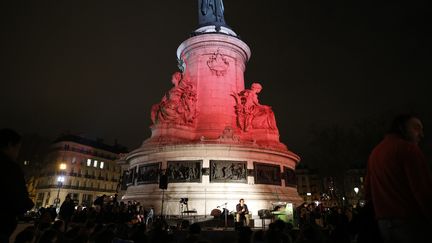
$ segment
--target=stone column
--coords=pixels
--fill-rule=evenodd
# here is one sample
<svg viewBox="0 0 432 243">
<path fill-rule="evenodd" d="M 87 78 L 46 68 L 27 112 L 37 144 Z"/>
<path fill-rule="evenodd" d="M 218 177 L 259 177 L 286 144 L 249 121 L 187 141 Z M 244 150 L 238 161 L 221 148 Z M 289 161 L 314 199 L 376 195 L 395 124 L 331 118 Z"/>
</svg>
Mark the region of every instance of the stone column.
<svg viewBox="0 0 432 243">
<path fill-rule="evenodd" d="M 182 60 L 185 64 L 185 73 L 197 87 L 197 110 L 198 114 L 196 118 L 195 128 L 197 140 L 203 136 L 206 138 L 216 138 L 220 136 L 225 127 L 230 126 L 237 129 L 236 122 L 236 114 L 234 109 L 235 101 L 231 94 L 234 92 L 238 92 L 244 89 L 244 74 L 246 63 L 249 59 L 251 54 L 249 47 L 242 41 L 235 37 L 223 34 L 212 34 L 208 33 L 192 37 L 183 42 L 179 47 L 177 51 L 178 58 Z"/>
</svg>

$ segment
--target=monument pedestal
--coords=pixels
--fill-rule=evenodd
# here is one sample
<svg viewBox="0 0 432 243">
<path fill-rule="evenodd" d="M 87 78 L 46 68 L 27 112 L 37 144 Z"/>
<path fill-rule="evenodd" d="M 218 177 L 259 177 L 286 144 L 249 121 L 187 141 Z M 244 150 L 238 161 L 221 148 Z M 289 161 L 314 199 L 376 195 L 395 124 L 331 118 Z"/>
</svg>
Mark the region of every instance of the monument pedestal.
<svg viewBox="0 0 432 243">
<path fill-rule="evenodd" d="M 279 135 L 274 114 L 270 106 L 261 105 L 258 100 L 258 94 L 263 87 L 255 82 L 249 90 L 244 87 L 244 71 L 251 54 L 249 47 L 231 31 L 214 33 L 211 29 L 203 27 L 199 33 L 183 42 L 176 51 L 182 73 L 178 72 L 173 75 L 173 87 L 165 94 L 160 103 L 154 105 L 151 111 L 153 123 L 151 137 L 143 142 L 142 146 L 126 155 L 122 161 L 128 169 L 124 177 L 127 181 L 128 187 L 122 200 L 127 201 L 136 200 L 146 207 L 154 207 L 157 213 L 161 211 L 162 191 L 158 186 L 161 173 L 167 175 L 169 184 L 164 193 L 164 203 L 163 210 L 165 215 L 182 215 L 181 199 L 188 198 L 188 210 L 196 210 L 198 215 L 210 215 L 211 211 L 221 205 L 227 205 L 228 210 L 233 211 L 239 199 L 243 198 L 251 211 L 256 213 L 261 209 L 271 209 L 273 202 L 284 201 L 299 205 L 302 201 L 292 181 L 294 170 L 300 158 L 279 141 Z"/>
<path fill-rule="evenodd" d="M 298 195 L 295 187 L 287 186 L 282 175 L 288 169 L 293 169 L 298 160 L 298 156 L 288 151 L 284 152 L 264 149 L 252 146 L 220 144 L 210 144 L 203 142 L 189 145 L 153 146 L 139 148 L 128 155 L 127 159 L 130 164 L 130 168 L 138 173 L 128 188 L 124 200 L 128 201 L 133 200 L 139 201 L 147 206 L 152 206 L 160 213 L 162 192 L 157 183 L 157 178 L 152 180 L 152 166 L 164 170 L 168 176 L 168 188 L 165 192 L 164 215 L 181 215 L 180 202 L 182 198 L 188 198 L 188 210 L 196 210 L 198 215 L 210 215 L 211 211 L 226 202 L 228 210 L 233 211 L 240 198 L 244 198 L 250 210 L 256 214 L 260 209 L 269 209 L 274 201 L 286 201 L 299 205 L 302 200 Z"/>
</svg>

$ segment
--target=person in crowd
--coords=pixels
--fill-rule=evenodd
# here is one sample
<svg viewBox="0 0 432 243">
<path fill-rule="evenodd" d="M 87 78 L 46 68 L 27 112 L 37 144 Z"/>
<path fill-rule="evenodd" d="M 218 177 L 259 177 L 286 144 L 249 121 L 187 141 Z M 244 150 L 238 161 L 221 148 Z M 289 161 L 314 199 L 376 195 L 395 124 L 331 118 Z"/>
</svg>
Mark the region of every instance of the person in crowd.
<svg viewBox="0 0 432 243">
<path fill-rule="evenodd" d="M 249 211 L 247 206 L 244 202 L 244 199 L 240 199 L 238 204 L 236 206 L 236 222 L 246 222 L 246 226 L 249 225 L 249 216 L 248 218 Z"/>
<path fill-rule="evenodd" d="M 59 214 L 59 218 L 64 221 L 64 231 L 67 231 L 69 223 L 70 222 L 75 211 L 75 204 L 73 200 L 72 201 L 71 196 L 72 195 L 68 194 L 65 199 L 60 208 Z"/>
<path fill-rule="evenodd" d="M 8 243 L 10 237 L 14 231 L 17 225 L 17 217 L 23 214 L 35 205 L 29 197 L 23 173 L 19 165 L 15 162 L 18 156 L 21 144 L 21 136 L 13 130 L 9 129 L 0 129 L 0 161 L 2 168 L 3 174 L 0 178 L 0 185 L 3 185 L 3 189 L 2 194 L 5 195 L 10 203 L 7 210 L 2 210 L 0 217 L 0 242 Z"/>
<path fill-rule="evenodd" d="M 24 229 L 24 230 L 17 234 L 17 235 L 14 242 L 17 243 L 30 243 L 32 242 L 35 235 L 35 230 L 37 229 L 33 226 L 29 226 Z"/>
<path fill-rule="evenodd" d="M 373 150 L 368 161 L 367 174 L 365 182 L 365 196 L 368 201 L 372 203 L 380 232 L 385 242 L 430 242 L 430 237 L 428 237 L 432 216 L 432 211 L 430 207 L 432 200 L 432 177 L 430 169 L 423 154 L 418 145 L 423 136 L 423 126 L 421 120 L 416 116 L 410 114 L 397 116 L 394 120 L 388 133 L 384 138 Z"/>
</svg>

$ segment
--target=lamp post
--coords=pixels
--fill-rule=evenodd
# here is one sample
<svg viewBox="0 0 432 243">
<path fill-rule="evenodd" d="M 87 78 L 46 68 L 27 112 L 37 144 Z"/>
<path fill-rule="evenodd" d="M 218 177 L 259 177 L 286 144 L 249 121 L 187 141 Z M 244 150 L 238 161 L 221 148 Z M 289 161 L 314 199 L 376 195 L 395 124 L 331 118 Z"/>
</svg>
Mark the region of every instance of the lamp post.
<svg viewBox="0 0 432 243">
<path fill-rule="evenodd" d="M 59 204 L 60 200 L 59 196 L 60 190 L 64 181 L 64 176 L 58 176 L 57 179 L 58 187 L 57 196 L 55 200 L 55 207 L 57 208 Z"/>
<path fill-rule="evenodd" d="M 358 187 L 354 187 L 355 196 L 355 200 L 357 204 L 358 198 L 359 188 Z"/>
<path fill-rule="evenodd" d="M 67 167 L 66 163 L 61 163 L 59 166 L 60 171 L 59 175 L 60 174 L 57 178 L 57 185 L 58 187 L 57 196 L 54 202 L 55 204 L 55 206 L 57 209 L 60 202 L 60 200 L 59 196 L 60 190 L 65 180 L 63 173 L 66 169 Z"/>
</svg>

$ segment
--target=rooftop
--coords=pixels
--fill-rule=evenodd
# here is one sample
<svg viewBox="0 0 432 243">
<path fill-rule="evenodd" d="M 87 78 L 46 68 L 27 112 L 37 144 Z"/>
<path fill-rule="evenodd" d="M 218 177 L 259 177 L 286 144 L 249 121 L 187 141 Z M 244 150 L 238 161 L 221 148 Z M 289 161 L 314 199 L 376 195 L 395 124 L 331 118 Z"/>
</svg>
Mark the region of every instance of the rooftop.
<svg viewBox="0 0 432 243">
<path fill-rule="evenodd" d="M 107 151 L 118 154 L 121 153 L 126 153 L 129 151 L 126 147 L 116 143 L 113 145 L 108 145 L 103 143 L 102 140 L 94 140 L 87 138 L 75 135 L 67 134 L 69 135 L 62 135 L 56 139 L 53 143 L 64 142 L 68 141 L 77 143 L 89 146 Z"/>
</svg>

